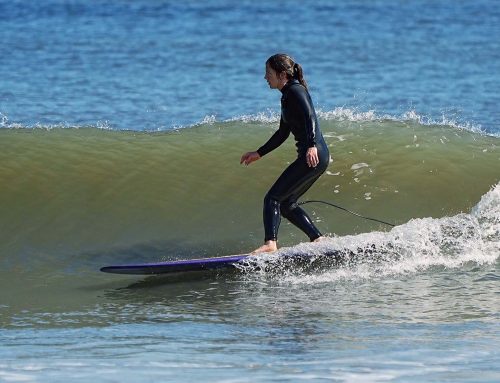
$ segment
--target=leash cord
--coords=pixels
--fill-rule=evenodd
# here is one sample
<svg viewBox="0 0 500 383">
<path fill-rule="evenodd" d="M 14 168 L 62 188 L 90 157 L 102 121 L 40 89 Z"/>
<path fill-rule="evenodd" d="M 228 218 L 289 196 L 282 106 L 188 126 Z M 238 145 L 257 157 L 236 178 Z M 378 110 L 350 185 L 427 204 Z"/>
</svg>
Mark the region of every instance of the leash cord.
<svg viewBox="0 0 500 383">
<path fill-rule="evenodd" d="M 351 214 L 364 219 L 373 221 L 378 222 L 392 227 L 396 226 L 394 224 L 390 223 L 377 219 L 364 216 L 352 211 L 345 208 L 332 203 L 320 200 L 308 200 L 306 201 L 298 202 L 297 205 L 303 205 L 309 203 L 322 203 L 339 209 L 347 212 Z"/>
</svg>

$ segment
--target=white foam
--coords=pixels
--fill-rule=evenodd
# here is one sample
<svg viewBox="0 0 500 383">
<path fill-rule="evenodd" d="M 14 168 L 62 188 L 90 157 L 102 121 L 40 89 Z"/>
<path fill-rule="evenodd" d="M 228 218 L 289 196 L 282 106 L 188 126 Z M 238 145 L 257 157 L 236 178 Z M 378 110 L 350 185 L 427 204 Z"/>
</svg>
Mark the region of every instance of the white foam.
<svg viewBox="0 0 500 383">
<path fill-rule="evenodd" d="M 353 122 L 366 121 L 373 121 L 381 119 L 377 115 L 374 110 L 363 112 L 358 111 L 355 109 L 346 108 L 342 107 L 338 107 L 333 110 L 329 111 L 324 111 L 320 109 L 317 112 L 318 118 L 326 120 L 349 121 Z"/>
<path fill-rule="evenodd" d="M 49 131 L 55 129 L 92 129 L 109 130 L 113 131 L 118 130 L 110 125 L 108 121 L 99 121 L 94 125 L 72 125 L 65 122 L 58 124 L 44 124 L 36 123 L 32 125 L 25 125 L 17 123 L 9 123 L 7 117 L 0 113 L 1 119 L 0 124 L 0 128 L 8 129 L 44 130 Z"/>
<path fill-rule="evenodd" d="M 213 125 L 217 120 L 215 115 L 207 115 L 197 124 L 195 125 L 204 125 L 208 124 L 209 125 Z"/>
<path fill-rule="evenodd" d="M 365 122 L 376 121 L 381 122 L 385 121 L 406 122 L 413 122 L 427 126 L 449 126 L 461 130 L 465 130 L 492 136 L 499 137 L 500 133 L 489 133 L 482 129 L 481 125 L 468 122 L 460 122 L 443 114 L 440 119 L 431 118 L 420 114 L 415 110 L 411 110 L 404 112 L 400 115 L 380 114 L 373 110 L 365 111 L 359 111 L 356 109 L 342 107 L 338 107 L 330 111 L 317 110 L 318 117 L 325 120 L 359 122 Z"/>
<path fill-rule="evenodd" d="M 482 197 L 480 201 L 472 210 L 472 215 L 478 222 L 481 229 L 481 235 L 490 252 L 500 254 L 500 183 L 491 188 L 491 190 Z"/>
<path fill-rule="evenodd" d="M 256 122 L 261 123 L 275 123 L 280 121 L 280 114 L 269 109 L 265 112 L 261 112 L 253 115 L 242 115 L 231 118 L 224 122 L 238 122 L 240 121 L 246 123 Z"/>
<path fill-rule="evenodd" d="M 470 262 L 480 265 L 494 263 L 500 255 L 500 183 L 483 196 L 470 215 L 463 213 L 455 216 L 436 219 L 432 218 L 414 219 L 387 232 L 375 232 L 339 237 L 335 236 L 316 243 L 305 243 L 282 249 L 275 253 L 256 256 L 254 260 L 261 269 L 260 276 L 270 277 L 284 283 L 301 284 L 312 284 L 347 280 L 352 281 L 376 278 L 399 277 L 406 274 L 422 272 L 436 266 L 448 268 L 459 268 Z M 311 263 L 319 257 L 328 258 L 325 254 L 331 253 L 337 250 L 353 253 L 346 258 L 354 260 L 338 267 L 328 267 L 305 273 L 290 266 L 283 255 L 291 255 L 309 254 Z M 276 270 L 272 272 L 265 271 L 268 264 L 276 266 Z M 243 270 L 251 266 L 253 271 L 255 265 L 243 265 Z"/>
</svg>

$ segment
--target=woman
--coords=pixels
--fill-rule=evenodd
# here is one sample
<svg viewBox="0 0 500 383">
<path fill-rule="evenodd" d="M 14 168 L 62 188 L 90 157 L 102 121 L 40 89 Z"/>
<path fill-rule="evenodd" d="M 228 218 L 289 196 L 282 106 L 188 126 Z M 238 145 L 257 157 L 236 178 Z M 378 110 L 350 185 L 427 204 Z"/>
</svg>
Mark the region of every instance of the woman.
<svg viewBox="0 0 500 383">
<path fill-rule="evenodd" d="M 277 250 L 277 238 L 281 214 L 306 234 L 312 242 L 318 240 L 322 235 L 302 208 L 298 206 L 297 201 L 313 184 L 327 168 L 330 158 L 328 149 L 321 133 L 316 114 L 303 75 L 302 67 L 286 54 L 277 54 L 272 56 L 267 60 L 265 77 L 271 89 L 278 89 L 282 92 L 281 103 L 281 116 L 279 128 L 267 142 L 256 151 L 244 153 L 239 162 L 248 165 L 280 146 L 288 137 L 292 133 L 295 138 L 298 156 L 296 160 L 289 166 L 284 171 L 265 196 L 263 213 L 265 236 L 265 244 L 252 253 L 272 252 Z"/>
</svg>

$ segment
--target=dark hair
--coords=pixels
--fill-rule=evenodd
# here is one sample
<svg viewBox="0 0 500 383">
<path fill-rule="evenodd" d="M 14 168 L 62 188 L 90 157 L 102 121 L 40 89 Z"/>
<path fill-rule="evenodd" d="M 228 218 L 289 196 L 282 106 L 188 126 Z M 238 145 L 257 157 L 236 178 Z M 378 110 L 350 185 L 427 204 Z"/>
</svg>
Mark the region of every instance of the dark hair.
<svg viewBox="0 0 500 383">
<path fill-rule="evenodd" d="M 307 91 L 308 87 L 303 75 L 303 71 L 301 65 L 295 62 L 288 54 L 276 54 L 268 58 L 266 62 L 272 69 L 278 73 L 285 72 L 288 80 L 293 78 L 297 79 L 301 85 L 303 85 Z"/>
</svg>

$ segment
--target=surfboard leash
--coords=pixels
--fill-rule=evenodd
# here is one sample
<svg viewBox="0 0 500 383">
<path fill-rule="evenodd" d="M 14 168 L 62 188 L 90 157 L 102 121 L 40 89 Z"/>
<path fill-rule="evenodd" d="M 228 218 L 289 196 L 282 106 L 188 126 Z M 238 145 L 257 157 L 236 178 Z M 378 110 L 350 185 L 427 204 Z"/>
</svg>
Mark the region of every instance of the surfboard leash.
<svg viewBox="0 0 500 383">
<path fill-rule="evenodd" d="M 318 200 L 305 200 L 307 201 L 298 202 L 297 205 L 303 205 L 309 203 L 322 203 L 339 209 L 347 212 L 351 214 L 364 219 L 373 221 L 377 222 L 393 227 L 397 226 L 396 225 L 391 223 L 386 222 L 378 219 L 367 217 L 338 205 L 326 201 Z"/>
</svg>

